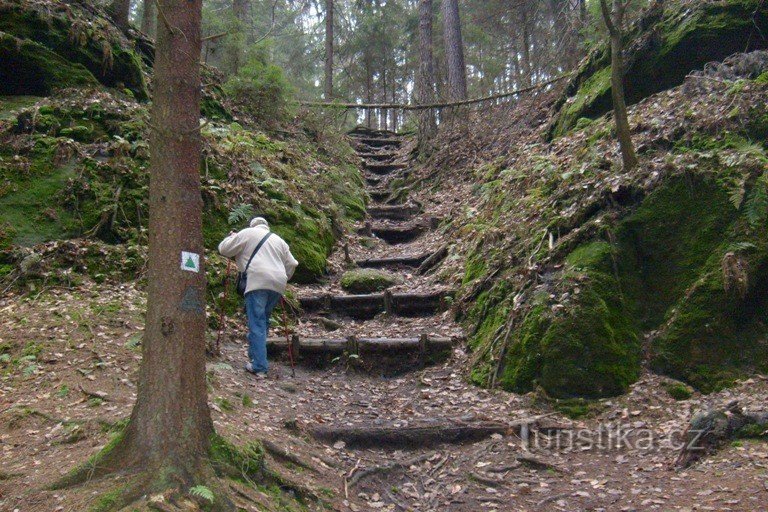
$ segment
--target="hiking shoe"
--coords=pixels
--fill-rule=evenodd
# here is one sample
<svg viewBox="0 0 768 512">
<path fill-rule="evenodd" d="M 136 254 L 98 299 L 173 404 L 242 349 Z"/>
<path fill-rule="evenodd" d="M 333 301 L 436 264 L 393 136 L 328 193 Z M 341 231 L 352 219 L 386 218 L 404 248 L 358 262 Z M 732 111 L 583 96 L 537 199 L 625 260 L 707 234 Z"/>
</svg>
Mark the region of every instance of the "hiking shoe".
<svg viewBox="0 0 768 512">
<path fill-rule="evenodd" d="M 249 362 L 250 363 L 246 363 L 244 367 L 245 371 L 253 375 L 258 379 L 261 380 L 266 379 L 267 376 L 265 372 L 258 372 L 253 369 L 253 365 Z"/>
</svg>

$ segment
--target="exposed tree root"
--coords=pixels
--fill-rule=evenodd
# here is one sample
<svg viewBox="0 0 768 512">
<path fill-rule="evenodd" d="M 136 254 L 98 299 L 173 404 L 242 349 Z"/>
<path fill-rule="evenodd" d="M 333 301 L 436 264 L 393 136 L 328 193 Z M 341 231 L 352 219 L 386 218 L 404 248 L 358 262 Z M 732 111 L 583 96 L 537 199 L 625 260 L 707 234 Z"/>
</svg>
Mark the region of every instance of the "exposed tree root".
<svg viewBox="0 0 768 512">
<path fill-rule="evenodd" d="M 407 468 L 413 465 L 418 464 L 433 457 L 435 453 L 428 453 L 401 461 L 395 461 L 389 464 L 362 469 L 358 471 L 354 471 L 352 475 L 346 480 L 345 485 L 346 488 L 350 488 L 354 486 L 363 479 L 378 473 L 384 473 L 401 468 Z"/>
<path fill-rule="evenodd" d="M 674 464 L 678 468 L 687 468 L 699 460 L 714 452 L 729 440 L 735 437 L 765 437 L 768 432 L 768 412 L 744 413 L 736 400 L 721 409 L 713 409 L 700 412 L 692 418 L 684 439 L 684 445 L 681 449 Z"/>
<path fill-rule="evenodd" d="M 101 512 L 124 510 L 154 510 L 162 512 L 175 512 L 200 510 L 228 512 L 237 510 L 236 502 L 245 499 L 270 509 L 268 496 L 256 490 L 257 485 L 276 487 L 285 492 L 287 501 L 298 501 L 304 504 L 323 502 L 317 492 L 293 481 L 279 472 L 279 464 L 275 463 L 275 470 L 265 465 L 265 451 L 280 459 L 313 471 L 318 471 L 307 462 L 274 443 L 266 442 L 267 447 L 257 442 L 238 448 L 217 435 L 212 436 L 209 455 L 193 467 L 175 467 L 168 462 L 159 467 L 144 467 L 130 462 L 138 459 L 126 456 L 124 452 L 124 432 L 120 432 L 99 452 L 90 459 L 54 484 L 53 489 L 67 488 L 87 483 L 113 475 L 127 476 L 128 483 L 99 498 L 97 509 Z"/>
</svg>

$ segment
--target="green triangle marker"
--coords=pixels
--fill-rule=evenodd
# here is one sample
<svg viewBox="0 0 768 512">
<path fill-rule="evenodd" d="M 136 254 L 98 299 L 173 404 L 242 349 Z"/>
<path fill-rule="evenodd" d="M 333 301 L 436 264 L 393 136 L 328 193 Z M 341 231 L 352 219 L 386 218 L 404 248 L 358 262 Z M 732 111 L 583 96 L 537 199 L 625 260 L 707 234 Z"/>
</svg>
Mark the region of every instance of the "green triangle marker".
<svg viewBox="0 0 768 512">
<path fill-rule="evenodd" d="M 194 260 L 190 257 L 189 257 L 186 262 L 185 265 L 186 268 L 190 268 L 192 269 L 196 268 L 196 266 Z"/>
</svg>

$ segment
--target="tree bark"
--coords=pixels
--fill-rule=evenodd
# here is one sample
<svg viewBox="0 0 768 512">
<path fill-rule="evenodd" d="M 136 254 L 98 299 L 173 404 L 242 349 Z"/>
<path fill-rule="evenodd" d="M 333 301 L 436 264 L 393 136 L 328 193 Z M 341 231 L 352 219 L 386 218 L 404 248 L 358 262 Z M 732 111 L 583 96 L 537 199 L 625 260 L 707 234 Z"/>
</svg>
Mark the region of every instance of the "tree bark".
<svg viewBox="0 0 768 512">
<path fill-rule="evenodd" d="M 116 25 L 121 31 L 126 32 L 129 28 L 130 0 L 113 0 L 108 10 L 114 20 Z"/>
<path fill-rule="evenodd" d="M 523 77 L 522 78 L 522 86 L 530 86 L 532 83 L 532 68 L 530 46 L 530 33 L 529 28 L 528 5 L 526 3 L 520 7 L 521 11 L 521 40 L 522 52 L 521 61 Z"/>
<path fill-rule="evenodd" d="M 147 312 L 137 399 L 120 448 L 125 465 L 167 469 L 186 480 L 205 465 L 213 426 L 208 406 L 205 376 L 206 283 L 203 257 L 202 218 L 202 202 L 199 181 L 201 142 L 199 130 L 200 100 L 201 0 L 167 0 L 161 5 L 169 24 L 159 23 L 154 66 L 150 171 L 148 294 Z M 197 269 L 184 257 L 182 251 L 200 255 Z"/>
<path fill-rule="evenodd" d="M 144 0 L 143 5 L 143 10 L 140 31 L 151 38 L 154 38 L 156 33 L 157 15 L 156 0 Z"/>
<path fill-rule="evenodd" d="M 334 48 L 334 0 L 326 0 L 325 27 L 325 84 L 324 91 L 325 99 L 329 101 L 333 98 L 333 70 Z"/>
<path fill-rule="evenodd" d="M 232 11 L 234 16 L 237 21 L 237 30 L 245 34 L 249 21 L 249 15 L 250 5 L 249 0 L 233 0 L 232 5 Z M 233 74 L 237 74 L 243 63 L 242 60 L 242 47 L 235 47 L 233 50 L 234 53 L 232 63 L 232 70 Z M 243 41 L 245 41 L 245 36 L 243 36 Z"/>
<path fill-rule="evenodd" d="M 617 135 L 620 146 L 624 169 L 628 171 L 634 169 L 638 164 L 637 158 L 632 140 L 626 105 L 623 80 L 624 76 L 622 36 L 624 16 L 627 5 L 624 0 L 614 0 L 612 12 L 605 0 L 600 0 L 603 17 L 610 34 L 611 54 L 611 76 L 612 96 Z"/>
<path fill-rule="evenodd" d="M 428 104 L 434 102 L 435 96 L 434 86 L 435 82 L 435 75 L 433 61 L 433 45 L 432 0 L 419 0 L 419 66 L 417 78 L 418 104 Z M 431 109 L 425 109 L 419 113 L 418 122 L 418 130 L 419 152 L 428 152 L 430 142 L 437 130 L 435 111 Z"/>
<path fill-rule="evenodd" d="M 444 0 L 442 4 L 444 23 L 444 34 L 448 80 L 449 97 L 453 100 L 462 100 L 467 99 L 467 89 L 466 70 L 460 18 L 458 0 Z"/>
</svg>

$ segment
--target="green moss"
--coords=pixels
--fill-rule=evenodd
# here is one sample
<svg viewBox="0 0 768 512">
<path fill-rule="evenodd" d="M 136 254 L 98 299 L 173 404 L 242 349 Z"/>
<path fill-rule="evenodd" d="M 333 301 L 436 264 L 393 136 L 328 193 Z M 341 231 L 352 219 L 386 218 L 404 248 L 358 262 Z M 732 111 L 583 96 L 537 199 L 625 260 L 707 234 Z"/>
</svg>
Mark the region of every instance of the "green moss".
<svg viewBox="0 0 768 512">
<path fill-rule="evenodd" d="M 100 495 L 96 502 L 89 510 L 89 512 L 108 512 L 117 509 L 117 507 L 124 504 L 125 498 L 125 491 L 128 489 L 124 487 L 118 487 L 118 488 Z"/>
<path fill-rule="evenodd" d="M 768 6 L 758 0 L 732 0 L 727 2 L 713 2 L 687 3 L 681 6 L 667 5 L 661 18 L 655 10 L 640 26 L 646 30 L 632 32 L 625 39 L 625 47 L 631 53 L 625 58 L 626 66 L 624 84 L 628 104 L 633 104 L 653 94 L 679 85 L 691 71 L 702 68 L 708 62 L 721 60 L 734 53 L 755 50 L 768 46 L 765 41 L 754 37 L 754 31 L 768 31 Z M 590 55 L 567 90 L 567 102 L 564 97 L 557 118 L 553 125 L 552 136 L 562 136 L 577 124 L 581 118 L 596 118 L 612 109 L 610 78 L 610 53 L 604 42 Z"/>
<path fill-rule="evenodd" d="M 357 269 L 346 272 L 342 277 L 340 281 L 341 287 L 346 291 L 351 293 L 364 294 L 372 293 L 385 290 L 401 282 L 398 277 L 390 273 L 373 269 Z"/>
<path fill-rule="evenodd" d="M 35 151 L 31 156 L 36 168 L 35 175 L 14 182 L 13 187 L 0 197 L 0 225 L 12 226 L 13 232 L 13 243 L 19 245 L 31 245 L 48 240 L 65 238 L 77 231 L 77 220 L 72 212 L 60 206 L 55 199 L 70 178 L 75 175 L 74 165 L 70 164 L 57 168 L 53 166 L 51 153 L 44 151 Z"/>
<path fill-rule="evenodd" d="M 746 439 L 768 439 L 768 428 L 765 424 L 761 425 L 757 424 L 751 424 L 743 427 L 735 434 L 737 438 Z"/>
<path fill-rule="evenodd" d="M 259 443 L 250 443 L 242 447 L 237 447 L 222 437 L 214 434 L 210 441 L 211 445 L 209 455 L 211 463 L 219 476 L 231 478 L 240 482 L 248 484 L 262 481 L 264 474 L 264 451 Z"/>
<path fill-rule="evenodd" d="M 79 86 L 93 86 L 99 84 L 90 72 L 80 64 L 72 63 L 35 41 L 15 39 L 12 35 L 0 32 L 0 89 L 0 94 L 14 95 L 18 94 L 44 96 L 49 94 L 56 89 Z"/>
<path fill-rule="evenodd" d="M 574 420 L 594 416 L 606 408 L 602 403 L 596 401 L 583 399 L 584 398 L 573 398 L 569 399 L 555 400 L 552 405 L 555 410 L 568 417 Z"/>
<path fill-rule="evenodd" d="M 643 326 L 650 329 L 658 326 L 664 319 L 669 308 L 699 276 L 702 267 L 722 240 L 726 230 L 738 213 L 729 201 L 726 190 L 713 180 L 697 178 L 673 178 L 645 199 L 635 213 L 623 220 L 617 231 L 617 237 L 620 241 L 622 255 L 618 260 L 624 288 L 638 307 L 636 311 Z"/>
<path fill-rule="evenodd" d="M 672 398 L 679 401 L 686 400 L 690 399 L 693 394 L 693 390 L 688 386 L 684 384 L 680 383 L 670 383 L 665 386 L 668 393 Z"/>
<path fill-rule="evenodd" d="M 59 56 L 60 61 L 74 65 L 73 69 L 87 70 L 93 84 L 100 82 L 109 87 L 127 87 L 139 101 L 148 99 L 141 60 L 132 49 L 123 48 L 122 43 L 111 35 L 105 20 L 99 20 L 89 23 L 77 16 L 71 17 L 63 12 L 56 12 L 19 0 L 7 0 L 0 5 L 0 30 L 27 41 L 33 41 Z"/>
<path fill-rule="evenodd" d="M 605 111 L 613 105 L 610 100 L 611 82 L 611 67 L 606 67 L 588 77 L 579 88 L 575 97 L 560 111 L 557 122 L 556 135 L 564 135 L 571 128 L 583 119 L 588 119 L 592 116 L 596 116 L 596 112 Z"/>
</svg>

